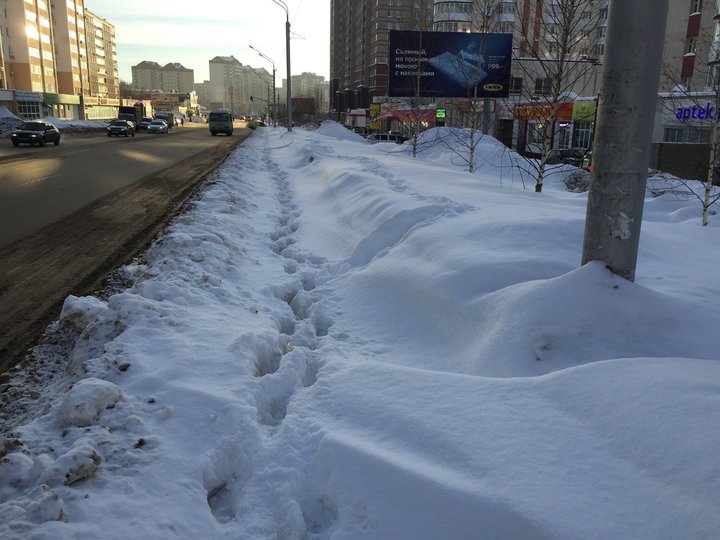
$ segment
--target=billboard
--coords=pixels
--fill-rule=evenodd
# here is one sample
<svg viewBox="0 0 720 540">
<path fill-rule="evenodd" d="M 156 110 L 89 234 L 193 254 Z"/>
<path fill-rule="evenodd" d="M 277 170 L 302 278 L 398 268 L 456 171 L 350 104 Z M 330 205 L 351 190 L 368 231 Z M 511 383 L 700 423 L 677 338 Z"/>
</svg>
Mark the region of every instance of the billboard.
<svg viewBox="0 0 720 540">
<path fill-rule="evenodd" d="M 394 97 L 413 97 L 419 91 L 420 97 L 486 97 L 497 98 L 508 97 L 511 72 L 512 34 L 506 33 L 425 32 L 415 31 L 400 31 L 390 30 L 389 34 L 388 69 L 388 95 Z"/>
</svg>

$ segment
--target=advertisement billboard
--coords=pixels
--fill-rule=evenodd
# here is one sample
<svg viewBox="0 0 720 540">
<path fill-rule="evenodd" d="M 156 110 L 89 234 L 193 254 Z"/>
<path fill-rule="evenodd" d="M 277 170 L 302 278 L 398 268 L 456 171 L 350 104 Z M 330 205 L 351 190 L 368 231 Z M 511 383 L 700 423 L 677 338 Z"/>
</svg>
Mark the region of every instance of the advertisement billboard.
<svg viewBox="0 0 720 540">
<path fill-rule="evenodd" d="M 388 95 L 392 97 L 462 97 L 499 98 L 508 97 L 511 72 L 512 34 L 498 33 L 430 32 L 391 30 L 389 34 L 388 69 Z"/>
</svg>

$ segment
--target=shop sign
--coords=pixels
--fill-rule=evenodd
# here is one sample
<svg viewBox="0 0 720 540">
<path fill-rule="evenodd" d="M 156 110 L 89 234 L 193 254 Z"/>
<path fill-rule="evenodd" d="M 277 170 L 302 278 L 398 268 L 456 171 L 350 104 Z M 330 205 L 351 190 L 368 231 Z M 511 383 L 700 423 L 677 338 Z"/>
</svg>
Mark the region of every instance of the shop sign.
<svg viewBox="0 0 720 540">
<path fill-rule="evenodd" d="M 577 101 L 573 103 L 572 118 L 573 121 L 578 121 L 591 122 L 595 121 L 595 117 L 597 108 L 597 100 L 588 100 L 586 101 Z"/>
<path fill-rule="evenodd" d="M 534 103 L 530 104 L 519 104 L 515 106 L 515 118 L 519 120 L 548 120 L 552 118 L 553 108 L 552 104 L 541 104 Z M 561 103 L 557 105 L 557 110 L 555 117 L 555 121 L 569 121 L 573 119 L 573 103 Z"/>
<path fill-rule="evenodd" d="M 31 92 L 15 91 L 15 97 L 16 101 L 35 102 L 43 102 L 42 93 L 35 92 Z"/>
<path fill-rule="evenodd" d="M 714 106 L 708 101 L 704 108 L 696 105 L 688 107 L 681 107 L 676 110 L 675 118 L 681 122 L 685 122 L 691 119 L 711 119 L 720 120 L 720 114 L 714 111 Z"/>
</svg>

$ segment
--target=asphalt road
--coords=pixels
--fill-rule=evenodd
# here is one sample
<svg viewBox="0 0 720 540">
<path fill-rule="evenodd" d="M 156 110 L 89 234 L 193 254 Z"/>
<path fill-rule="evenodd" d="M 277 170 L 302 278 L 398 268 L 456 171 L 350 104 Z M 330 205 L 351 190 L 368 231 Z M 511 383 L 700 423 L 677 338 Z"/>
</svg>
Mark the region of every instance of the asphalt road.
<svg viewBox="0 0 720 540">
<path fill-rule="evenodd" d="M 190 124 L 164 135 L 139 134 L 133 138 L 108 138 L 102 132 L 93 136 L 65 134 L 59 146 L 13 148 L 9 140 L 0 140 L 0 375 L 25 358 L 48 324 L 57 318 L 64 299 L 69 295 L 87 295 L 99 290 L 110 272 L 144 252 L 152 240 L 181 209 L 183 205 L 202 185 L 203 181 L 251 131 L 237 126 L 233 137 L 211 137 L 205 124 Z"/>
<path fill-rule="evenodd" d="M 0 145 L 0 247 L 6 246 L 63 218 L 106 195 L 166 168 L 192 154 L 199 154 L 222 143 L 217 137 L 210 137 L 205 124 L 187 124 L 193 127 L 173 128 L 168 135 L 149 135 L 143 132 L 134 137 L 109 138 L 99 133 L 94 137 L 65 135 L 60 146 L 48 145 L 43 148 L 23 145 L 15 149 L 10 143 Z"/>
</svg>

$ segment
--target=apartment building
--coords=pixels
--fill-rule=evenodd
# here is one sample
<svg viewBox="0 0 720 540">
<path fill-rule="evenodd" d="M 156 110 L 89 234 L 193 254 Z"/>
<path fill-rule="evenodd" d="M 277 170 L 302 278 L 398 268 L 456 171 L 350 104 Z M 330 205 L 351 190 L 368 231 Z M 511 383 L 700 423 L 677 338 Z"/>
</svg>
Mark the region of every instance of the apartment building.
<svg viewBox="0 0 720 540">
<path fill-rule="evenodd" d="M 138 91 L 145 91 L 160 90 L 167 93 L 172 93 L 187 94 L 194 91 L 194 71 L 176 62 L 171 62 L 162 67 L 159 63 L 152 61 L 143 61 L 134 66 L 131 66 L 132 80 L 132 86 Z"/>
<path fill-rule="evenodd" d="M 272 101 L 272 75 L 265 68 L 255 68 L 241 63 L 232 56 L 217 56 L 209 61 L 209 83 L 207 89 L 209 108 L 229 108 L 236 115 L 259 115 L 268 108 L 267 104 Z"/>
<path fill-rule="evenodd" d="M 374 97 L 385 96 L 387 92 L 388 58 L 388 30 L 428 30 L 432 27 L 433 0 L 331 0 L 330 73 L 330 108 L 338 112 L 359 107 L 368 108 Z"/>
<path fill-rule="evenodd" d="M 202 81 L 204 82 L 194 84 L 194 90 L 197 96 L 198 103 L 201 107 L 205 109 L 209 108 L 209 87 L 210 83 L 209 80 Z"/>
<path fill-rule="evenodd" d="M 229 56 L 217 56 L 209 60 L 208 106 L 210 109 L 217 108 L 228 108 L 237 114 L 236 103 L 236 90 L 240 85 L 242 65 L 233 55 Z"/>
<path fill-rule="evenodd" d="M 25 117 L 34 118 L 44 115 L 46 110 L 43 103 L 42 92 L 57 94 L 59 85 L 55 53 L 52 43 L 51 16 L 50 7 L 47 2 L 36 0 L 29 2 L 22 0 L 6 0 L 4 9 L 0 14 L 0 30 L 3 36 L 2 45 L 3 49 L 4 69 L 8 88 L 19 91 L 12 96 L 14 103 L 10 104 L 13 111 Z"/>
<path fill-rule="evenodd" d="M 161 90 L 161 75 L 160 75 L 162 67 L 159 63 L 152 61 L 143 61 L 136 65 L 131 66 L 132 86 L 135 90 L 144 91 Z"/>
<path fill-rule="evenodd" d="M 88 74 L 90 92 L 91 96 L 114 98 L 120 98 L 119 87 L 120 81 L 118 67 L 115 27 L 104 19 L 87 10 L 85 11 L 86 45 L 88 64 Z"/>
<path fill-rule="evenodd" d="M 174 62 L 167 64 L 161 68 L 160 75 L 161 89 L 166 92 L 174 92 L 182 94 L 186 94 L 194 91 L 194 70 L 186 68 L 180 63 Z"/>
<path fill-rule="evenodd" d="M 113 109 L 118 104 L 119 86 L 115 48 L 114 26 L 95 15 L 86 12 L 83 0 L 69 0 L 54 2 L 46 0 L 5 0 L 0 15 L 0 54 L 2 86 L 8 89 L 0 98 L 0 105 L 7 107 L 23 118 L 36 118 L 49 115 L 65 118 L 94 118 L 111 117 Z"/>
</svg>

